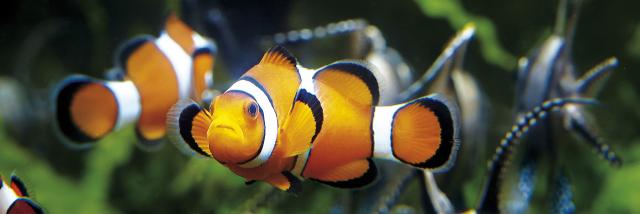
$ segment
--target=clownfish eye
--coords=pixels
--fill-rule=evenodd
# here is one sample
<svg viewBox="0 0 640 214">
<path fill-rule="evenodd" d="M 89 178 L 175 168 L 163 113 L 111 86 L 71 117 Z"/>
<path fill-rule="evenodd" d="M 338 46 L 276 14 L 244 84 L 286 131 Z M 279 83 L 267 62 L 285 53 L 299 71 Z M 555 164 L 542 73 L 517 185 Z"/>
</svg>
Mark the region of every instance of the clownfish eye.
<svg viewBox="0 0 640 214">
<path fill-rule="evenodd" d="M 247 106 L 247 114 L 251 117 L 249 118 L 255 119 L 257 115 L 258 110 L 258 106 L 257 103 L 253 102 L 250 102 Z"/>
</svg>

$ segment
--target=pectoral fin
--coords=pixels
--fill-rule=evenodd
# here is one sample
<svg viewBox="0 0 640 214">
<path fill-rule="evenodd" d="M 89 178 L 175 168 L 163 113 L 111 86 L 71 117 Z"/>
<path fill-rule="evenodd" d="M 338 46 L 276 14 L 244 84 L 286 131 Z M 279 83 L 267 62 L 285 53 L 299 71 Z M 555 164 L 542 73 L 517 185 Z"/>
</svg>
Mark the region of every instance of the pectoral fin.
<svg viewBox="0 0 640 214">
<path fill-rule="evenodd" d="M 285 156 L 289 157 L 301 154 L 309 149 L 322 127 L 323 119 L 323 111 L 319 101 L 315 96 L 303 89 L 297 93 L 296 101 L 281 133 L 283 134 L 286 143 L 285 147 Z"/>
</svg>

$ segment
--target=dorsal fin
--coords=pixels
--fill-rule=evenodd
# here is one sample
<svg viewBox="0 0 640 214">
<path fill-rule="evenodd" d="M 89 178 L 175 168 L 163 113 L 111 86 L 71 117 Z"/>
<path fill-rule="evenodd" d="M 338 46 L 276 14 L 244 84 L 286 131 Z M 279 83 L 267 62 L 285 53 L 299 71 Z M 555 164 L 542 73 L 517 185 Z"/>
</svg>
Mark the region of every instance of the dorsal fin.
<svg viewBox="0 0 640 214">
<path fill-rule="evenodd" d="M 118 49 L 116 52 L 114 62 L 115 66 L 121 70 L 126 75 L 127 71 L 126 70 L 127 62 L 130 56 L 140 47 L 144 44 L 149 43 L 153 43 L 154 39 L 151 35 L 145 35 L 143 36 L 139 36 L 131 39 L 127 41 L 122 45 Z"/>
<path fill-rule="evenodd" d="M 17 175 L 13 174 L 12 174 L 10 179 L 11 179 L 10 187 L 11 187 L 16 194 L 20 197 L 28 197 L 29 195 L 26 188 L 24 184 L 19 178 Z"/>
<path fill-rule="evenodd" d="M 187 53 L 193 53 L 195 45 L 192 37 L 193 33 L 193 30 L 179 18 L 179 17 L 172 13 L 167 18 L 165 26 L 165 32 Z"/>
<path fill-rule="evenodd" d="M 207 89 L 213 87 L 213 74 L 212 70 L 214 65 L 215 59 L 215 49 L 209 46 L 205 46 L 196 49 L 192 55 L 192 61 L 193 59 L 192 68 L 192 77 L 193 91 L 192 98 L 197 101 L 202 101 L 202 93 Z"/>
<path fill-rule="evenodd" d="M 274 47 L 268 50 L 263 56 L 260 62 L 260 64 L 271 64 L 291 67 L 295 68 L 297 64 L 297 60 L 296 59 L 288 50 L 281 46 L 274 46 Z"/>
<path fill-rule="evenodd" d="M 259 63 L 246 72 L 241 79 L 246 80 L 261 88 L 265 94 L 267 94 L 276 112 L 279 127 L 283 125 L 285 117 L 282 115 L 287 115 L 291 110 L 296 93 L 298 90 L 301 79 L 298 70 L 295 58 L 283 47 L 276 46 L 266 52 Z"/>
<path fill-rule="evenodd" d="M 380 95 L 378 82 L 372 71 L 373 68 L 365 62 L 355 61 L 339 61 L 326 66 L 320 69 L 313 77 L 314 80 L 332 88 L 349 99 L 356 101 L 361 104 L 368 105 L 378 105 Z"/>
</svg>

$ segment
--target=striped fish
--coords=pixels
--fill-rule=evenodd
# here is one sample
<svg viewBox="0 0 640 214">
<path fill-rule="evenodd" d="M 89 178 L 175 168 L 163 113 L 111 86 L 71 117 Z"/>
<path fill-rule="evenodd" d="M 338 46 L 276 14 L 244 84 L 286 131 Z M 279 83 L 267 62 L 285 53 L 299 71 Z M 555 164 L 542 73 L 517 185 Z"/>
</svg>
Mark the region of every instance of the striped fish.
<svg viewBox="0 0 640 214">
<path fill-rule="evenodd" d="M 66 138 L 74 142 L 82 143 L 95 141 L 125 125 L 136 122 L 136 132 L 142 142 L 151 143 L 158 141 L 165 136 L 166 128 L 166 115 L 171 106 L 180 99 L 189 98 L 199 101 L 203 99 L 203 92 L 213 84 L 212 69 L 216 49 L 215 44 L 207 40 L 191 29 L 174 15 L 168 17 L 164 31 L 158 37 L 144 36 L 135 38 L 127 42 L 121 47 L 116 56 L 114 69 L 119 77 L 117 81 L 109 81 L 97 80 L 83 76 L 74 75 L 64 80 L 55 92 L 55 110 L 57 127 Z"/>
<path fill-rule="evenodd" d="M 389 159 L 416 167 L 440 171 L 448 169 L 452 165 L 457 149 L 457 109 L 439 95 L 431 95 L 397 105 L 379 106 L 380 92 L 377 79 L 373 75 L 372 68 L 365 63 L 356 61 L 339 61 L 318 69 L 303 68 L 283 47 L 277 46 L 264 54 L 260 62 L 248 71 L 224 93 L 218 96 L 208 109 L 190 101 L 181 101 L 173 107 L 168 116 L 170 139 L 185 151 L 213 158 L 250 183 L 257 180 L 266 182 L 282 190 L 298 192 L 301 179 L 310 179 L 338 188 L 355 188 L 364 186 L 374 181 L 378 173 L 372 158 Z"/>
</svg>

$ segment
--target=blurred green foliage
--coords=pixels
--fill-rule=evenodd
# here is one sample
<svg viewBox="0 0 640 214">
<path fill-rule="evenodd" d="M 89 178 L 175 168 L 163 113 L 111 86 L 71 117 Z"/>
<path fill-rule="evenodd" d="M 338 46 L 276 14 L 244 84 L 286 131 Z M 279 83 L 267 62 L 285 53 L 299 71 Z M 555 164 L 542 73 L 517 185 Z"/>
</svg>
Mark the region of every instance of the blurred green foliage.
<svg viewBox="0 0 640 214">
<path fill-rule="evenodd" d="M 479 16 L 470 15 L 457 0 L 418 0 L 416 1 L 425 15 L 434 18 L 445 18 L 454 29 L 460 29 L 467 23 L 471 22 L 475 24 L 477 29 L 476 34 L 482 49 L 482 55 L 487 62 L 497 65 L 506 70 L 514 70 L 516 63 L 516 57 L 506 51 L 498 41 L 494 25 L 489 19 Z"/>
</svg>

